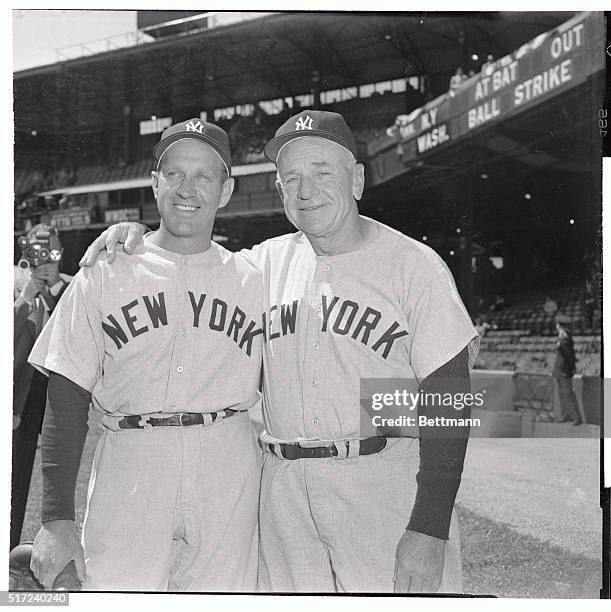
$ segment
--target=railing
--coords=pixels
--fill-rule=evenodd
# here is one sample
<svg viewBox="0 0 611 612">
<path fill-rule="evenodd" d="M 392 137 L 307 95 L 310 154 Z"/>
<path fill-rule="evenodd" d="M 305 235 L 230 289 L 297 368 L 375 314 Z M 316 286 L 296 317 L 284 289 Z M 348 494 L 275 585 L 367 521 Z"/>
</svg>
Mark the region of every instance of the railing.
<svg viewBox="0 0 611 612">
<path fill-rule="evenodd" d="M 136 30 L 106 38 L 64 47 L 55 50 L 58 62 L 70 60 L 106 52 L 122 48 L 131 47 L 154 42 L 155 38 L 138 30 Z"/>
<path fill-rule="evenodd" d="M 70 60 L 123 48 L 149 44 L 158 40 L 145 32 L 147 30 L 159 30 L 164 27 L 175 26 L 190 23 L 194 24 L 187 31 L 172 34 L 176 36 L 187 35 L 199 31 L 215 29 L 274 14 L 269 12 L 208 12 L 190 17 L 148 27 L 141 30 L 132 31 L 101 39 L 55 49 L 57 60 L 59 62 Z"/>
</svg>

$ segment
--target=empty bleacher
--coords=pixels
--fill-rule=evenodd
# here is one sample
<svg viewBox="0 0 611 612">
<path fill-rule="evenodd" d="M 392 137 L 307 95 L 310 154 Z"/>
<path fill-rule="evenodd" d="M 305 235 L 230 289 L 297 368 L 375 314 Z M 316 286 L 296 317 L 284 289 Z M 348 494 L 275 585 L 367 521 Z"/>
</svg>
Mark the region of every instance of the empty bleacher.
<svg viewBox="0 0 611 612">
<path fill-rule="evenodd" d="M 507 300 L 509 304 L 499 311 L 486 313 L 485 317 L 489 324 L 498 329 L 507 330 L 529 330 L 532 335 L 556 335 L 555 322 L 556 313 L 548 313 L 543 309 L 548 295 L 557 303 L 558 308 L 557 312 L 571 317 L 571 327 L 573 334 L 588 333 L 600 333 L 601 318 L 599 310 L 594 313 L 592 328 L 587 327 L 583 305 L 583 288 L 577 285 L 534 293 L 524 296 L 510 296 Z"/>
<path fill-rule="evenodd" d="M 506 370 L 546 374 L 550 374 L 554 363 L 557 337 L 550 336 L 531 335 L 530 330 L 492 330 L 487 332 L 485 336 L 481 338 L 480 351 L 474 367 L 481 369 L 496 370 Z M 575 353 L 577 361 L 577 373 L 588 376 L 596 376 L 600 374 L 600 364 L 601 338 L 599 334 L 573 336 Z"/>
</svg>

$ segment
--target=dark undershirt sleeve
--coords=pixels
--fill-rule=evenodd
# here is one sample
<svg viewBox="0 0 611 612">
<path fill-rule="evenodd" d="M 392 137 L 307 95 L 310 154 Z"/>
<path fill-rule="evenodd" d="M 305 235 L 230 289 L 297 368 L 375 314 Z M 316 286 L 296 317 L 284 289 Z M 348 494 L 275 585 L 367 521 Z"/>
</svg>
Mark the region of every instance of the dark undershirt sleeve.
<svg viewBox="0 0 611 612">
<path fill-rule="evenodd" d="M 420 467 L 417 477 L 418 488 L 414 505 L 407 529 L 442 539 L 448 539 L 450 521 L 456 495 L 460 484 L 469 431 L 469 427 L 420 427 Z M 423 393 L 470 393 L 470 385 L 468 365 L 468 352 L 466 348 L 458 355 L 425 379 L 420 386 Z M 440 416 L 451 418 L 469 418 L 471 412 L 468 406 L 459 411 L 451 406 L 422 407 L 418 405 L 418 415 L 425 415 L 429 418 Z"/>
<path fill-rule="evenodd" d="M 75 520 L 75 487 L 82 453 L 88 429 L 87 423 L 90 400 L 90 393 L 70 380 L 54 372 L 50 372 L 48 387 L 48 404 L 44 419 L 41 438 L 42 469 L 43 479 L 42 510 L 42 523 L 54 520 Z"/>
</svg>

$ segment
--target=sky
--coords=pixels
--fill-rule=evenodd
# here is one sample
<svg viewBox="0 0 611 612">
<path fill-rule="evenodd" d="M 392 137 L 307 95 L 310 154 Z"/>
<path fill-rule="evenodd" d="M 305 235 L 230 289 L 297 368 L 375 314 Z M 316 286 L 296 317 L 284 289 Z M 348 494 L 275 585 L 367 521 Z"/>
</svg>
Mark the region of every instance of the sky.
<svg viewBox="0 0 611 612">
<path fill-rule="evenodd" d="M 100 41 L 106 38 L 136 31 L 136 11 L 98 10 L 32 10 L 18 9 L 12 11 L 13 41 L 13 70 L 17 71 L 36 66 L 54 63 L 59 60 L 56 49 L 94 41 Z M 80 51 L 73 47 L 64 50 L 64 54 L 74 57 Z M 99 51 L 107 50 L 98 44 L 90 45 Z"/>
</svg>

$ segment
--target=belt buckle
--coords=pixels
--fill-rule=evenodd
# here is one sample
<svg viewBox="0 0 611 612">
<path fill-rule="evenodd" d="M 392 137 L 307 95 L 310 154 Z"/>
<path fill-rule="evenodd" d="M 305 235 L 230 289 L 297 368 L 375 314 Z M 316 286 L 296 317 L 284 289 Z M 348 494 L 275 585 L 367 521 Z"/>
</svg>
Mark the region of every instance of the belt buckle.
<svg viewBox="0 0 611 612">
<path fill-rule="evenodd" d="M 150 423 L 149 418 L 151 418 L 147 415 L 148 416 L 140 416 L 138 427 L 144 429 L 151 428 L 154 426 Z"/>
<path fill-rule="evenodd" d="M 332 446 L 332 442 L 331 444 L 322 440 L 304 440 L 297 442 L 298 446 L 304 449 L 324 447 Z"/>
<path fill-rule="evenodd" d="M 180 426 L 186 426 L 186 425 L 183 421 L 183 417 L 187 416 L 186 415 L 186 413 L 181 413 L 178 415 L 179 419 Z"/>
</svg>

